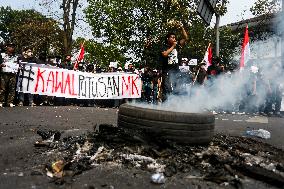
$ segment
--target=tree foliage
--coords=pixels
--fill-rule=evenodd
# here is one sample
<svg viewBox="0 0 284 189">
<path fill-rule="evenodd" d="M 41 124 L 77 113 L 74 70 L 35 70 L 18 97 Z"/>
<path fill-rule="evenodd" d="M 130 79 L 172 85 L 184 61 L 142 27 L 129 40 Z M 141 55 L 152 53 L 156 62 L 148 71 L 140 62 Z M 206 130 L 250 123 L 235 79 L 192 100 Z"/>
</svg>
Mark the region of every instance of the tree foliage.
<svg viewBox="0 0 284 189">
<path fill-rule="evenodd" d="M 5 42 L 14 42 L 16 45 L 18 50 L 21 51 L 21 48 L 25 46 L 29 46 L 33 48 L 34 52 L 37 54 L 44 52 L 48 53 L 52 46 L 55 53 L 62 53 L 62 31 L 59 27 L 57 22 L 53 19 L 47 18 L 40 13 L 34 10 L 13 10 L 9 7 L 0 7 L 0 37 L 2 37 Z"/>
<path fill-rule="evenodd" d="M 55 0 L 39 0 L 40 4 L 41 5 L 46 8 L 50 13 L 52 17 L 57 17 L 63 29 L 63 40 L 64 50 L 65 54 L 70 54 L 72 50 L 73 36 L 75 27 L 77 22 L 78 22 L 77 18 L 77 14 L 78 8 L 82 6 L 83 0 L 59 0 L 61 1 Z M 62 12 L 58 13 L 58 11 L 53 12 L 54 8 L 59 8 Z M 59 7 L 55 6 L 59 4 Z"/>
<path fill-rule="evenodd" d="M 229 27 L 222 27 L 220 31 L 220 57 L 222 61 L 224 64 L 229 66 L 229 64 L 235 64 L 235 63 L 231 61 L 233 60 L 235 55 L 236 55 L 236 48 L 239 55 L 240 54 L 240 50 L 241 48 L 242 42 L 244 35 L 243 31 L 234 33 Z"/>
<path fill-rule="evenodd" d="M 190 42 L 182 52 L 188 56 L 200 58 L 203 56 L 209 41 L 211 41 L 214 34 L 213 30 L 206 27 L 201 19 L 196 12 L 198 0 L 126 0 L 122 1 L 108 0 L 88 0 L 89 4 L 88 8 L 85 11 L 87 20 L 91 27 L 95 38 L 99 39 L 105 48 L 104 56 L 109 57 L 115 55 L 113 58 L 118 57 L 124 57 L 130 61 L 141 64 L 143 62 L 149 64 L 154 67 L 158 64 L 157 56 L 159 55 L 160 46 L 164 40 L 164 36 L 170 31 L 177 33 L 179 38 L 179 31 L 173 27 L 172 23 L 175 21 L 179 21 L 183 23 L 190 36 Z M 226 5 L 229 1 L 225 0 L 223 1 L 219 1 L 217 7 L 219 14 L 223 15 L 226 11 Z M 100 59 L 106 64 L 109 59 Z M 114 54 L 109 54 L 109 52 L 114 52 Z"/>
<path fill-rule="evenodd" d="M 281 10 L 281 0 L 257 0 L 254 5 L 250 8 L 250 12 L 251 11 L 253 15 L 257 16 L 266 14 L 270 14 L 278 12 Z"/>
<path fill-rule="evenodd" d="M 79 52 L 79 48 L 81 44 L 84 44 L 85 53 L 84 60 L 85 62 L 98 64 L 99 66 L 103 68 L 107 68 L 109 66 L 109 62 L 116 60 L 117 61 L 122 65 L 125 61 L 126 63 L 126 58 L 120 55 L 119 49 L 113 46 L 106 46 L 101 43 L 99 43 L 95 40 L 91 39 L 89 40 L 79 37 L 73 42 L 74 50 L 73 55 L 75 55 Z"/>
</svg>

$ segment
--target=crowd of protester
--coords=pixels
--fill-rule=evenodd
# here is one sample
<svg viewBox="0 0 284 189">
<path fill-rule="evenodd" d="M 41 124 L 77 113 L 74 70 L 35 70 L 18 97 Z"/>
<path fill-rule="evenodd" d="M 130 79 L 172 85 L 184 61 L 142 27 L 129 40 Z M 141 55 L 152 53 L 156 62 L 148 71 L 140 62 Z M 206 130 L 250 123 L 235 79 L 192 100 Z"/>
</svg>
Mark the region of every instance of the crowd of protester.
<svg viewBox="0 0 284 189">
<path fill-rule="evenodd" d="M 33 94 L 23 93 L 16 91 L 17 77 L 18 72 L 23 64 L 29 63 L 32 64 L 41 64 L 52 68 L 56 67 L 69 70 L 75 70 L 83 72 L 97 73 L 112 72 L 130 72 L 134 73 L 135 70 L 132 64 L 127 64 L 125 68 L 114 66 L 109 66 L 108 68 L 104 68 L 100 67 L 97 63 L 79 62 L 72 58 L 72 55 L 67 55 L 62 58 L 59 56 L 47 56 L 43 53 L 38 56 L 39 57 L 34 56 L 33 51 L 31 47 L 24 47 L 21 54 L 17 54 L 15 50 L 15 44 L 11 43 L 6 43 L 1 53 L 0 62 L 0 106 L 12 107 L 15 106 L 28 106 L 51 105 L 77 105 L 82 106 L 117 107 L 126 100 L 125 99 L 117 100 L 108 99 L 102 100 L 74 99 L 70 99 L 62 97 L 57 97 Z M 10 65 L 9 63 L 13 63 L 19 65 L 18 69 L 14 71 L 8 70 Z"/>
<path fill-rule="evenodd" d="M 205 62 L 198 65 L 189 65 L 188 58 L 182 58 L 178 67 L 175 68 L 174 75 L 171 79 L 163 77 L 163 70 L 154 69 L 147 66 L 137 68 L 131 63 L 124 66 L 118 64 L 109 66 L 108 68 L 101 68 L 97 63 L 89 63 L 79 62 L 76 70 L 84 72 L 100 73 L 107 72 L 122 72 L 135 73 L 140 75 L 142 83 L 141 98 L 135 100 L 141 102 L 153 104 L 159 104 L 166 100 L 163 85 L 165 78 L 168 83 L 166 95 L 186 95 L 189 97 L 199 94 L 194 90 L 198 88 L 210 88 L 215 79 L 221 76 L 228 77 L 236 70 L 232 67 L 228 68 L 221 64 L 220 58 L 214 58 L 211 66 L 207 67 Z M 128 99 L 113 100 L 113 99 L 98 100 L 76 99 L 68 99 L 61 97 L 56 97 L 28 94 L 20 93 L 15 90 L 17 79 L 17 73 L 3 72 L 5 61 L 13 61 L 19 63 L 24 62 L 48 65 L 70 70 L 74 70 L 74 62 L 71 55 L 67 55 L 62 59 L 59 57 L 46 57 L 43 53 L 36 57 L 33 55 L 32 48 L 28 47 L 23 48 L 22 55 L 16 55 L 15 50 L 15 44 L 11 43 L 7 43 L 5 47 L 5 52 L 1 53 L 1 59 L 0 64 L 1 71 L 0 80 L 0 106 L 21 106 L 25 105 L 29 106 L 50 105 L 70 105 L 108 107 L 117 107 Z M 259 69 L 258 71 L 250 75 L 250 81 L 240 93 L 242 96 L 237 103 L 235 102 L 224 109 L 216 109 L 215 111 L 245 112 L 252 113 L 259 113 L 265 115 L 273 115 L 280 116 L 281 103 L 282 99 L 281 83 L 277 82 L 272 78 L 265 78 Z M 260 87 L 261 90 L 266 89 L 265 94 L 265 98 L 259 100 L 256 95 Z M 169 73 L 165 76 L 169 78 Z"/>
<path fill-rule="evenodd" d="M 195 66 L 188 65 L 188 62 L 186 58 L 182 58 L 178 67 L 175 71 L 171 70 L 175 74 L 167 74 L 170 87 L 166 89 L 167 90 L 167 96 L 185 96 L 189 100 L 193 98 L 200 100 L 207 101 L 207 103 L 215 99 L 222 99 L 223 90 L 230 90 L 235 88 L 236 93 L 230 98 L 224 99 L 224 102 L 221 102 L 215 106 L 213 106 L 208 110 L 215 112 L 248 114 L 283 117 L 280 112 L 283 92 L 283 84 L 278 77 L 281 76 L 282 70 L 280 62 L 274 62 L 270 68 L 269 66 L 269 73 L 266 73 L 267 70 L 261 69 L 254 64 L 250 63 L 245 70 L 240 70 L 235 64 L 227 67 L 221 64 L 221 59 L 217 57 L 213 59 L 212 65 L 208 67 L 205 62 Z M 163 96 L 163 88 L 161 87 L 162 79 L 162 73 L 156 70 L 149 70 L 149 68 L 145 68 L 141 76 L 143 82 L 142 101 L 156 104 L 160 102 L 166 101 Z M 208 96 L 213 95 L 219 95 L 208 98 L 196 98 L 200 93 L 205 91 Z M 244 81 L 242 82 L 240 77 L 245 77 Z M 197 102 L 192 101 L 194 106 Z M 226 99 L 229 102 L 224 103 Z M 229 86 L 222 86 L 224 85 L 231 85 Z"/>
</svg>

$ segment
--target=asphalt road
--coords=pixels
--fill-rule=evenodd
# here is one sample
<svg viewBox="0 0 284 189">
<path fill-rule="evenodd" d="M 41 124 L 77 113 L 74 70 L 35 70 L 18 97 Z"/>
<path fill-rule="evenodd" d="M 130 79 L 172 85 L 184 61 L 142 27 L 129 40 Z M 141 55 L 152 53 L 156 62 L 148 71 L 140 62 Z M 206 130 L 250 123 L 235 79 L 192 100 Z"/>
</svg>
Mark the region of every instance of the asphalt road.
<svg viewBox="0 0 284 189">
<path fill-rule="evenodd" d="M 215 129 L 216 133 L 224 133 L 232 135 L 241 136 L 247 136 L 245 131 L 263 129 L 269 131 L 271 135 L 271 139 L 258 139 L 261 141 L 272 145 L 283 150 L 284 150 L 284 139 L 283 141 L 284 133 L 284 118 L 273 117 L 261 116 L 250 115 L 224 114 L 217 114 L 215 117 Z"/>
<path fill-rule="evenodd" d="M 181 179 L 179 175 L 172 177 L 171 180 L 164 185 L 154 185 L 149 182 L 151 174 L 145 171 L 139 170 L 116 169 L 97 167 L 76 177 L 71 181 L 63 186 L 51 184 L 49 179 L 44 175 L 39 174 L 36 170 L 40 170 L 42 165 L 43 159 L 47 158 L 46 155 L 35 150 L 34 143 L 39 137 L 34 131 L 38 129 L 50 129 L 64 131 L 63 136 L 72 135 L 77 135 L 88 131 L 92 131 L 96 125 L 103 124 L 109 124 L 116 125 L 118 109 L 106 108 L 98 108 L 76 107 L 72 106 L 68 107 L 60 106 L 62 107 L 26 107 L 0 108 L 0 189 L 10 188 L 29 188 L 33 189 L 44 188 L 121 188 L 208 188 L 223 188 L 213 183 L 200 183 L 197 181 L 190 181 L 185 179 Z M 228 133 L 232 135 L 244 135 L 247 130 L 257 129 L 261 128 L 271 132 L 271 140 L 258 139 L 280 148 L 284 149 L 284 118 L 279 118 L 257 117 L 253 116 L 243 115 L 220 114 L 216 116 L 216 133 Z M 258 188 L 275 188 L 273 187 L 264 185 L 255 180 L 253 185 Z"/>
</svg>

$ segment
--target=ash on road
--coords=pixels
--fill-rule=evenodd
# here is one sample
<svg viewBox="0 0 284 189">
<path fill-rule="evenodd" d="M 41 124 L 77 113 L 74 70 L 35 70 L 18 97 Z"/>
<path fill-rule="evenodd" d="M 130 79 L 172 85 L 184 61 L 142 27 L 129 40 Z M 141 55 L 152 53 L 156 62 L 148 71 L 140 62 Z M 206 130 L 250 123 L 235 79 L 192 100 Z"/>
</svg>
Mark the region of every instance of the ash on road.
<svg viewBox="0 0 284 189">
<path fill-rule="evenodd" d="M 273 137 L 273 132 L 277 131 L 282 119 L 278 118 L 272 118 L 266 123 L 255 121 L 249 117 L 242 116 L 237 118 L 230 115 L 220 115 L 216 116 L 216 135 L 211 143 L 206 146 L 180 146 L 173 143 L 160 141 L 155 139 L 149 140 L 149 136 L 145 136 L 140 133 L 130 133 L 116 127 L 118 109 L 66 107 L 18 107 L 14 108 L 0 108 L 0 143 L 0 188 L 162 188 L 276 188 L 283 184 L 284 158 L 284 152 L 280 149 L 283 145 L 278 138 L 264 141 L 271 144 L 266 144 L 254 139 L 240 136 L 245 129 L 261 128 L 270 129 Z M 43 139 L 36 132 L 41 131 L 49 131 L 54 130 L 61 132 L 60 141 L 53 141 L 40 147 L 35 147 L 35 142 Z M 166 177 L 166 184 L 160 185 L 151 183 L 151 175 L 156 172 L 163 172 Z M 236 119 L 253 120 L 240 123 Z M 62 159 L 63 167 L 55 163 Z M 52 174 L 53 178 L 47 176 L 47 172 Z M 94 131 L 100 126 L 98 133 Z M 277 148 L 270 145 L 276 143 Z M 54 170 L 55 164 L 59 170 Z M 227 123 L 231 120 L 234 124 Z M 228 133 L 235 136 L 227 136 Z"/>
</svg>

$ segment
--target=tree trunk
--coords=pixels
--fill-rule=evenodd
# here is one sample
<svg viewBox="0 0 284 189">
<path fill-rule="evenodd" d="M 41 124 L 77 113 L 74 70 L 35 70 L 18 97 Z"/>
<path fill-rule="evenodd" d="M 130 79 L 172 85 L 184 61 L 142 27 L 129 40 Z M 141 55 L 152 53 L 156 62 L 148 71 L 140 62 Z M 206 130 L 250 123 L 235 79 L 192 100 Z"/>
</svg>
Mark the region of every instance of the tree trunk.
<svg viewBox="0 0 284 189">
<path fill-rule="evenodd" d="M 74 30 L 76 19 L 76 13 L 78 5 L 79 0 L 63 0 L 62 9 L 63 7 L 63 23 L 64 37 L 63 41 L 65 54 L 71 54 L 72 48 L 72 38 Z M 72 12 L 71 16 L 70 13 L 70 12 Z"/>
</svg>

